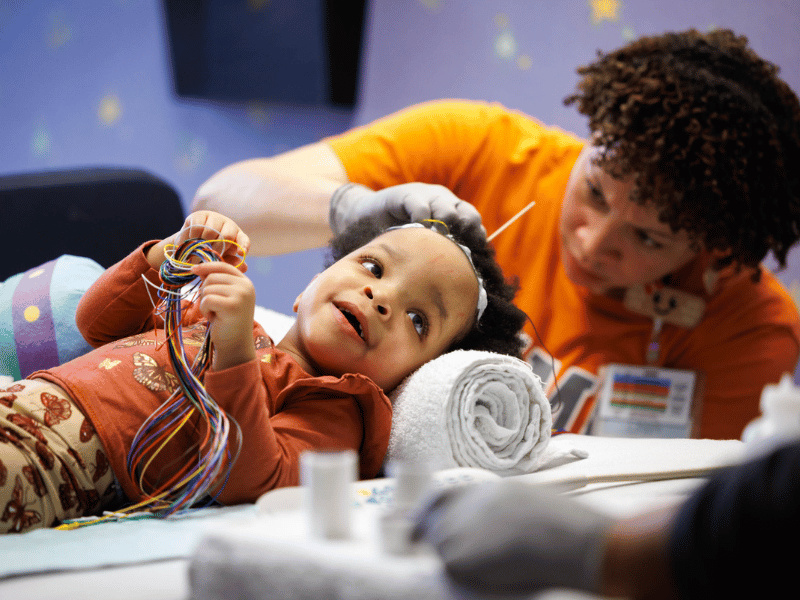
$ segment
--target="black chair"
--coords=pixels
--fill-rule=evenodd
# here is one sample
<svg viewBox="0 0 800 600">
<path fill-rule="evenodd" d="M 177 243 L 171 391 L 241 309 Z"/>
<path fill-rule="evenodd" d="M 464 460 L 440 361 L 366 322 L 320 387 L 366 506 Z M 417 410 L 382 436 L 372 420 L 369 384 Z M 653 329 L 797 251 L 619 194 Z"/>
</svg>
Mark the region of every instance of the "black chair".
<svg viewBox="0 0 800 600">
<path fill-rule="evenodd" d="M 184 213 L 179 195 L 170 184 L 144 170 L 128 168 L 82 168 L 0 176 L 0 206 L 3 228 L 7 235 L 6 256 L 0 262 L 0 282 L 12 275 L 66 254 L 92 258 L 104 267 L 108 267 L 124 257 L 146 240 L 163 238 L 177 231 L 183 223 Z"/>
</svg>

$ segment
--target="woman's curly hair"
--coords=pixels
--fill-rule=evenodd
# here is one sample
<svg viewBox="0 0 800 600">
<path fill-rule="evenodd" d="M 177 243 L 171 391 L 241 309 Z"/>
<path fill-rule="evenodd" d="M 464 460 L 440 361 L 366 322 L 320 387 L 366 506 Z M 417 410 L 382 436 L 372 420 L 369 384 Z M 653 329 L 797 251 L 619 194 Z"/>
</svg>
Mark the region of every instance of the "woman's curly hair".
<svg viewBox="0 0 800 600">
<path fill-rule="evenodd" d="M 640 204 L 652 203 L 673 231 L 685 229 L 697 247 L 731 252 L 716 264 L 717 269 L 731 263 L 756 268 L 755 277 L 759 275 L 758 265 L 771 249 L 780 266 L 785 268 L 787 252 L 800 236 L 800 104 L 797 96 L 778 75 L 779 67 L 759 57 L 748 45 L 747 38 L 724 29 L 703 33 L 693 30 L 641 38 L 611 53 L 598 52 L 598 60 L 577 70 L 581 77 L 575 93 L 564 99 L 565 105 L 575 103 L 579 111 L 588 116 L 593 143 L 602 149 L 597 163 L 614 177 L 633 176 L 637 191 L 634 200 Z"/>
<path fill-rule="evenodd" d="M 487 293 L 488 304 L 479 322 L 475 322 L 466 334 L 453 342 L 447 350 L 467 349 L 497 352 L 521 358 L 525 345 L 520 333 L 528 316 L 512 302 L 519 286 L 517 279 L 506 280 L 495 258 L 495 252 L 482 233 L 475 228 L 465 226 L 457 219 L 446 223 L 452 237 L 459 243 L 470 249 L 473 265 L 480 275 Z M 368 243 L 383 233 L 384 229 L 368 217 L 364 217 L 333 238 L 329 243 L 326 267 Z"/>
</svg>

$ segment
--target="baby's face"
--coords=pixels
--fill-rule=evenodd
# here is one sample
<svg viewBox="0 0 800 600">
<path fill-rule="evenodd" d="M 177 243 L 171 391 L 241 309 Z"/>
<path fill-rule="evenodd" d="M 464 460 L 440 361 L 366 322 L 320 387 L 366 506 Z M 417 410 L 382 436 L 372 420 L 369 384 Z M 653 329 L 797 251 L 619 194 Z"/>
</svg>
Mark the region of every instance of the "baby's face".
<svg viewBox="0 0 800 600">
<path fill-rule="evenodd" d="M 387 232 L 337 262 L 316 277 L 296 301 L 298 346 L 319 373 L 338 375 L 349 372 L 366 375 L 387 392 L 397 386 L 403 378 L 426 362 L 438 356 L 470 329 L 475 319 L 479 287 L 477 278 L 464 252 L 452 241 L 440 234 L 425 228 L 405 228 Z"/>
</svg>

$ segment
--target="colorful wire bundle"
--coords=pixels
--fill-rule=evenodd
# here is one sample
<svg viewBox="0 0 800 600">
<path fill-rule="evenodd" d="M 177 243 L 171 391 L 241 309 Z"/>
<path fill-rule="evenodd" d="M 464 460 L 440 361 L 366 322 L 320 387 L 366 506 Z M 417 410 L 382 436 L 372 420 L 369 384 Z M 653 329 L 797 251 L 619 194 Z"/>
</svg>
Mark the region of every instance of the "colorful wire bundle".
<svg viewBox="0 0 800 600">
<path fill-rule="evenodd" d="M 68 521 L 56 529 L 68 530 L 111 520 L 149 516 L 163 517 L 182 512 L 206 499 L 211 504 L 222 490 L 241 450 L 241 431 L 239 425 L 220 408 L 203 386 L 202 376 L 211 364 L 213 350 L 208 324 L 202 346 L 190 368 L 183 343 L 182 327 L 184 311 L 197 293 L 202 280 L 190 271 L 195 263 L 221 260 L 221 255 L 211 248 L 213 243 L 238 244 L 227 240 L 206 240 L 194 238 L 186 241 L 177 247 L 170 245 L 165 250 L 165 259 L 160 268 L 161 285 L 157 287 L 158 301 L 154 303 L 155 313 L 164 319 L 168 351 L 179 385 L 166 401 L 143 423 L 135 437 L 127 457 L 128 473 L 146 499 L 116 512 L 107 512 L 103 517 Z M 182 453 L 183 465 L 164 482 L 158 474 L 154 478 L 153 489 L 145 490 L 145 480 L 149 467 L 165 447 L 185 427 L 191 428 L 190 435 L 200 439 Z M 216 485 L 220 488 L 212 496 L 212 490 Z M 142 515 L 141 510 L 151 511 Z"/>
<path fill-rule="evenodd" d="M 179 385 L 166 402 L 143 423 L 134 440 L 127 458 L 128 474 L 148 499 L 129 508 L 133 510 L 144 507 L 157 512 L 159 516 L 167 516 L 188 508 L 211 496 L 212 487 L 221 485 L 219 494 L 240 451 L 241 436 L 239 425 L 222 410 L 204 388 L 201 378 L 211 363 L 212 351 L 210 330 L 207 326 L 204 342 L 190 368 L 185 351 L 182 330 L 185 301 L 194 297 L 201 281 L 190 269 L 198 262 L 217 261 L 221 259 L 208 240 L 190 239 L 176 247 L 168 247 L 160 271 L 159 301 L 156 310 L 164 319 L 168 351 Z M 159 474 L 152 478 L 154 489 L 146 489 L 145 478 L 154 460 L 182 428 L 190 427 L 197 441 L 182 454 L 183 465 L 162 482 Z"/>
</svg>

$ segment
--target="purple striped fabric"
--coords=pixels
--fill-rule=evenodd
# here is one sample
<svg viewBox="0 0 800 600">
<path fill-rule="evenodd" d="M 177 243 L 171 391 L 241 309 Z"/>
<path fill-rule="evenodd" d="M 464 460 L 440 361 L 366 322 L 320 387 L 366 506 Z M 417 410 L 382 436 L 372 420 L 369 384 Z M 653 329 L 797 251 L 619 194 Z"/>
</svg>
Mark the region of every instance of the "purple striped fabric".
<svg viewBox="0 0 800 600">
<path fill-rule="evenodd" d="M 12 320 L 16 344 L 17 356 L 21 377 L 26 377 L 31 373 L 39 369 L 52 367 L 59 364 L 59 358 L 49 291 L 56 260 L 49 262 L 25 272 L 14 291 L 12 303 Z"/>
</svg>

